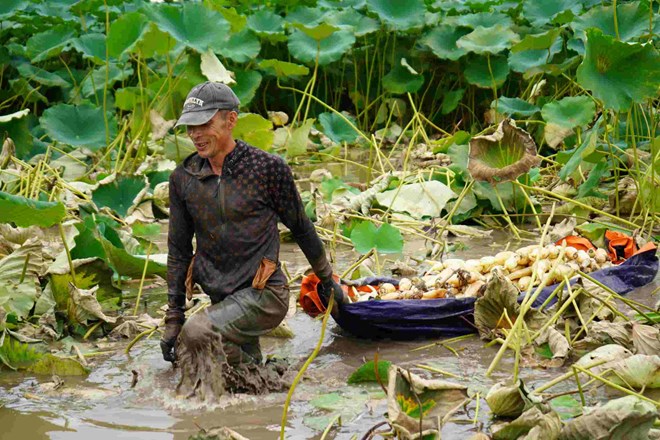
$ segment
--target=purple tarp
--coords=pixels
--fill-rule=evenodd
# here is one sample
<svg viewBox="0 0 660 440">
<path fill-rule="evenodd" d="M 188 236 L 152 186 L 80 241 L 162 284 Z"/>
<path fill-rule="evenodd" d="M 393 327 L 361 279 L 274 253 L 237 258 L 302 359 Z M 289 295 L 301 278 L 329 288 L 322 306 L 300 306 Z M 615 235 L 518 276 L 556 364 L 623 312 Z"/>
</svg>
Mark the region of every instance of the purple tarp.
<svg viewBox="0 0 660 440">
<path fill-rule="evenodd" d="M 337 322 L 343 329 L 358 337 L 371 338 L 412 339 L 462 335 L 476 332 L 473 322 L 473 315 L 475 298 L 458 299 L 410 300 L 386 301 L 369 301 L 350 304 L 342 306 Z M 659 264 L 655 249 L 636 254 L 620 265 L 593 272 L 589 275 L 618 293 L 624 294 L 653 281 L 658 271 Z M 547 299 L 557 285 L 545 287 L 533 305 L 537 308 Z"/>
</svg>

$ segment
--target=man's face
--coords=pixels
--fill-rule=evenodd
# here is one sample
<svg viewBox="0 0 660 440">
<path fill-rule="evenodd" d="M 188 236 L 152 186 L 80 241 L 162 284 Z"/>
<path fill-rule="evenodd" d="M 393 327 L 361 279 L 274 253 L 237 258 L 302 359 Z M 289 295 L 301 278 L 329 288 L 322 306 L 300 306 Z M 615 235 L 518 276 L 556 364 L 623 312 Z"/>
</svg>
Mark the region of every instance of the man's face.
<svg viewBox="0 0 660 440">
<path fill-rule="evenodd" d="M 232 132 L 237 120 L 237 113 L 232 111 L 220 110 L 205 124 L 195 126 L 187 125 L 187 132 L 191 140 L 192 140 L 199 155 L 204 158 L 212 158 L 221 153 L 231 146 L 233 141 Z"/>
</svg>

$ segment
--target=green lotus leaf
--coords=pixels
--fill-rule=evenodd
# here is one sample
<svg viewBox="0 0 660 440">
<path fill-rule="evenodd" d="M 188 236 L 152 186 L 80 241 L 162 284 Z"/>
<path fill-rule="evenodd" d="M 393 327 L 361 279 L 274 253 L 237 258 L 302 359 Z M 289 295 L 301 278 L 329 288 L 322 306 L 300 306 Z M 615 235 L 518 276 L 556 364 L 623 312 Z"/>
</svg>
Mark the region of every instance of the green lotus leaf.
<svg viewBox="0 0 660 440">
<path fill-rule="evenodd" d="M 397 65 L 382 78 L 382 82 L 383 88 L 393 94 L 414 93 L 418 91 L 424 83 L 424 76 L 420 74 L 413 74 L 408 68 L 401 65 Z"/>
<path fill-rule="evenodd" d="M 571 24 L 574 30 L 584 34 L 588 28 L 595 28 L 600 30 L 606 35 L 617 37 L 622 41 L 629 41 L 646 34 L 649 32 L 649 8 L 647 4 L 640 2 L 633 2 L 629 3 L 618 3 L 616 9 L 616 27 L 615 29 L 614 11 L 611 5 L 594 7 L 579 17 Z"/>
<path fill-rule="evenodd" d="M 90 59 L 97 64 L 104 64 L 106 57 L 106 35 L 99 33 L 89 33 L 77 38 L 71 40 L 72 47 L 83 55 L 84 58 Z"/>
<path fill-rule="evenodd" d="M 296 31 L 291 34 L 288 39 L 288 47 L 291 55 L 301 61 L 311 63 L 315 62 L 318 53 L 318 61 L 319 65 L 325 65 L 340 59 L 348 52 L 355 42 L 355 36 L 352 32 L 344 30 L 339 30 L 319 43 L 301 31 Z"/>
<path fill-rule="evenodd" d="M 211 6 L 218 10 L 229 23 L 231 27 L 232 34 L 238 33 L 242 31 L 246 28 L 247 22 L 247 16 L 240 13 L 233 7 L 214 7 L 213 5 Z"/>
<path fill-rule="evenodd" d="M 594 96 L 602 101 L 606 107 L 620 111 L 627 110 L 633 102 L 638 102 L 646 98 L 652 98 L 658 95 L 660 71 L 660 56 L 652 44 L 637 44 L 618 41 L 596 29 L 588 29 L 587 34 L 586 54 L 583 61 L 577 69 L 577 82 L 585 88 L 592 91 Z"/>
<path fill-rule="evenodd" d="M 325 23 L 319 24 L 315 26 L 307 26 L 303 24 L 299 23 L 294 23 L 293 26 L 304 33 L 309 37 L 317 41 L 321 41 L 329 37 L 341 28 Z"/>
<path fill-rule="evenodd" d="M 433 10 L 438 10 L 443 11 L 449 13 L 449 12 L 461 14 L 466 13 L 471 11 L 471 4 L 473 8 L 476 6 L 474 2 L 470 2 L 470 4 L 468 4 L 462 0 L 436 0 L 432 3 L 431 8 Z"/>
<path fill-rule="evenodd" d="M 76 35 L 75 31 L 68 27 L 62 25 L 37 34 L 31 37 L 26 44 L 26 56 L 29 57 L 32 63 L 37 63 L 58 55 L 70 42 Z"/>
<path fill-rule="evenodd" d="M 106 136 L 105 123 L 103 115 L 103 109 L 89 104 L 85 104 L 78 106 L 63 104 L 59 104 L 45 110 L 40 120 L 41 125 L 52 139 L 73 146 L 82 146 L 95 150 L 106 145 Z M 107 137 L 111 142 L 117 134 L 117 124 L 113 115 L 108 121 L 110 131 Z"/>
<path fill-rule="evenodd" d="M 24 110 L 7 115 L 0 116 L 0 132 L 5 134 L 14 141 L 16 148 L 15 156 L 22 160 L 26 160 L 31 157 L 30 153 L 33 151 L 34 141 L 32 134 L 30 132 L 30 127 L 34 119 L 33 115 L 28 117 L 29 109 Z"/>
<path fill-rule="evenodd" d="M 393 211 L 398 212 L 404 212 L 417 219 L 428 218 L 435 218 L 440 216 L 448 201 L 456 197 L 456 194 L 446 185 L 441 182 L 435 180 L 431 180 L 420 183 L 406 184 L 399 188 L 385 191 L 376 195 L 376 199 L 380 205 L 389 208 Z"/>
<path fill-rule="evenodd" d="M 332 140 L 337 143 L 346 142 L 352 143 L 361 135 L 352 127 L 339 115 L 335 113 L 327 112 L 319 115 L 318 118 L 323 128 L 323 132 Z M 344 115 L 355 127 L 356 121 L 352 116 Z"/>
<path fill-rule="evenodd" d="M 561 29 L 555 28 L 540 34 L 528 34 L 518 43 L 511 47 L 511 51 L 512 53 L 528 50 L 546 50 L 551 47 L 552 47 L 557 38 L 561 33 Z"/>
<path fill-rule="evenodd" d="M 377 14 L 382 22 L 398 30 L 407 30 L 414 27 L 418 27 L 424 25 L 424 17 L 427 11 L 425 4 L 423 0 L 367 0 L 367 7 L 373 13 Z"/>
<path fill-rule="evenodd" d="M 35 81 L 41 84 L 51 87 L 69 87 L 70 83 L 65 80 L 58 75 L 27 63 L 22 63 L 16 67 L 21 76 L 30 81 Z"/>
<path fill-rule="evenodd" d="M 229 36 L 230 26 L 226 19 L 220 13 L 205 7 L 200 3 L 185 2 L 180 6 L 166 4 L 152 5 L 144 10 L 160 29 L 170 34 L 178 41 L 200 53 L 204 53 L 209 49 L 213 49 L 224 46 Z"/>
<path fill-rule="evenodd" d="M 500 97 L 497 101 L 492 101 L 491 108 L 496 108 L 497 112 L 506 115 L 517 115 L 525 117 L 531 116 L 540 110 L 540 108 L 521 99 L 517 98 Z"/>
<path fill-rule="evenodd" d="M 132 255 L 124 249 L 116 247 L 104 237 L 99 235 L 99 240 L 103 247 L 107 257 L 107 261 L 110 267 L 121 276 L 127 276 L 133 278 L 141 278 L 145 267 L 146 256 L 142 256 Z M 167 265 L 150 259 L 147 265 L 146 276 L 157 275 L 165 279 L 167 271 Z"/>
<path fill-rule="evenodd" d="M 37 362 L 32 366 L 28 368 L 29 373 L 51 376 L 55 375 L 60 376 L 85 376 L 89 373 L 88 369 L 75 359 L 59 357 L 49 353 L 47 353 Z"/>
<path fill-rule="evenodd" d="M 511 47 L 511 45 L 519 41 L 519 36 L 508 27 L 503 25 L 497 25 L 487 28 L 480 26 L 468 34 L 457 40 L 456 46 L 469 52 L 481 54 L 490 53 L 495 54 Z"/>
<path fill-rule="evenodd" d="M 570 11 L 575 14 L 579 13 L 583 6 L 578 2 L 571 0 L 526 0 L 523 4 L 522 16 L 528 20 L 534 27 L 539 27 L 550 22 L 560 14 Z"/>
<path fill-rule="evenodd" d="M 10 88 L 13 94 L 17 96 L 23 96 L 27 103 L 35 103 L 40 102 L 46 104 L 49 102 L 47 98 L 41 93 L 40 93 L 38 88 L 36 88 L 31 84 L 24 78 L 17 78 L 9 80 Z"/>
<path fill-rule="evenodd" d="M 253 32 L 248 29 L 246 29 L 238 33 L 231 35 L 225 47 L 221 48 L 219 52 L 222 56 L 230 59 L 238 63 L 244 63 L 257 58 L 261 49 L 261 44 L 257 36 Z"/>
<path fill-rule="evenodd" d="M 608 401 L 601 406 L 591 408 L 581 416 L 568 421 L 561 430 L 558 440 L 604 439 L 610 438 L 645 439 L 650 439 L 649 433 L 657 416 L 657 408 L 651 403 L 634 396 L 628 396 Z"/>
<path fill-rule="evenodd" d="M 513 23 L 512 19 L 508 16 L 502 13 L 479 12 L 479 13 L 461 15 L 456 18 L 456 24 L 460 26 L 467 27 L 473 29 L 480 27 L 488 28 L 497 25 L 501 25 L 507 27 L 511 27 Z"/>
<path fill-rule="evenodd" d="M 257 114 L 251 113 L 241 113 L 233 133 L 236 138 L 239 138 L 250 144 L 267 151 L 271 149 L 274 139 L 273 126 L 272 122 Z"/>
<path fill-rule="evenodd" d="M 3 329 L 2 345 L 0 347 L 0 366 L 3 364 L 13 370 L 17 370 L 26 369 L 38 362 L 44 356 L 43 352 L 39 351 L 34 347 L 27 343 L 22 343 L 10 337 L 6 336 Z"/>
<path fill-rule="evenodd" d="M 355 10 L 359 10 L 363 9 L 366 5 L 366 0 L 318 0 L 318 4 L 320 7 L 324 7 L 328 9 L 336 9 L 347 8 L 343 10 L 350 10 L 351 8 Z"/>
<path fill-rule="evenodd" d="M 456 109 L 461 101 L 465 93 L 465 89 L 461 88 L 459 89 L 453 90 L 445 93 L 441 106 L 441 114 L 445 115 L 450 113 Z"/>
<path fill-rule="evenodd" d="M 485 56 L 471 58 L 467 63 L 464 72 L 465 77 L 468 82 L 482 88 L 492 88 L 493 86 L 500 87 L 505 81 L 509 72 L 509 67 L 506 58 L 502 56 L 496 57 L 490 57 L 490 71 L 489 69 L 488 60 Z"/>
<path fill-rule="evenodd" d="M 344 10 L 327 15 L 328 22 L 341 28 L 350 28 L 357 38 L 380 30 L 380 25 L 378 21 L 370 17 L 368 17 L 352 9 L 344 9 Z"/>
<path fill-rule="evenodd" d="M 260 62 L 259 67 L 266 70 L 274 72 L 277 77 L 284 78 L 292 76 L 298 76 L 305 75 L 309 74 L 309 68 L 298 64 L 282 61 L 275 59 L 268 59 Z"/>
<path fill-rule="evenodd" d="M 236 84 L 231 87 L 241 102 L 241 106 L 246 107 L 253 99 L 262 81 L 262 75 L 257 71 L 250 71 L 234 70 Z"/>
<path fill-rule="evenodd" d="M 378 227 L 370 221 L 363 221 L 353 228 L 351 234 L 350 238 L 354 245 L 357 252 L 364 255 L 373 249 L 380 253 L 400 253 L 403 249 L 403 238 L 400 231 L 396 227 L 386 223 Z"/>
<path fill-rule="evenodd" d="M 368 382 L 379 382 L 385 385 L 388 383 L 388 371 L 392 363 L 386 360 L 378 360 L 378 375 L 376 375 L 375 361 L 371 360 L 366 362 L 352 373 L 349 377 L 347 381 L 348 384 L 352 384 Z"/>
<path fill-rule="evenodd" d="M 42 271 L 42 249 L 40 244 L 31 244 L 17 249 L 0 259 L 0 308 L 20 320 L 27 318 L 41 290 L 38 277 Z M 2 206 L 3 211 L 7 208 Z"/>
<path fill-rule="evenodd" d="M 596 150 L 598 139 L 598 130 L 594 128 L 584 134 L 581 145 L 573 151 L 572 155 L 561 170 L 558 175 L 562 180 L 567 181 L 568 179 L 583 161 L 588 156 Z"/>
<path fill-rule="evenodd" d="M 114 105 L 121 110 L 132 111 L 138 106 L 148 107 L 148 103 L 155 97 L 155 92 L 151 90 L 138 87 L 124 87 L 115 91 L 115 101 Z"/>
<path fill-rule="evenodd" d="M 553 123 L 565 128 L 572 128 L 585 125 L 592 121 L 595 113 L 596 108 L 593 99 L 586 96 L 578 96 L 576 97 L 566 97 L 558 101 L 551 102 L 543 106 L 542 111 L 543 119 L 549 123 Z"/>
<path fill-rule="evenodd" d="M 138 42 L 142 39 L 149 28 L 149 21 L 143 14 L 136 12 L 131 12 L 120 16 L 117 20 L 113 21 L 110 26 L 107 39 L 108 53 L 111 57 L 119 59 L 124 54 L 133 52 Z"/>
<path fill-rule="evenodd" d="M 284 35 L 284 19 L 279 15 L 269 10 L 261 10 L 251 15 L 247 19 L 248 28 L 260 36 L 265 37 L 280 35 Z"/>
<path fill-rule="evenodd" d="M 164 32 L 152 23 L 137 41 L 136 44 L 136 50 L 140 52 L 143 57 L 147 58 L 151 58 L 157 55 L 166 55 L 176 46 L 177 42 L 175 38 L 171 37 L 168 33 Z M 131 49 L 133 52 L 135 49 Z"/>
<path fill-rule="evenodd" d="M 460 39 L 471 31 L 459 28 L 441 25 L 435 28 L 421 38 L 420 42 L 428 46 L 437 57 L 443 59 L 456 60 L 469 52 L 455 44 Z"/>
<path fill-rule="evenodd" d="M 106 87 L 111 88 L 116 82 L 125 80 L 133 74 L 133 70 L 130 64 L 123 64 L 121 67 L 114 63 L 109 63 L 111 64 L 100 66 L 94 70 L 82 83 L 82 92 L 83 96 L 90 96 L 96 93 L 97 91 L 102 90 Z"/>
<path fill-rule="evenodd" d="M 525 50 L 517 52 L 512 51 L 509 53 L 508 60 L 509 65 L 513 71 L 525 73 L 525 77 L 543 71 L 543 68 L 552 60 L 553 56 L 561 51 L 563 43 L 561 39 L 556 39 L 549 49 Z"/>
<path fill-rule="evenodd" d="M 16 11 L 24 9 L 29 5 L 28 1 L 24 0 L 3 0 L 0 4 L 0 19 L 4 19 L 12 16 Z"/>
<path fill-rule="evenodd" d="M 319 8 L 315 8 L 304 6 L 299 6 L 287 13 L 286 21 L 293 24 L 296 23 L 304 25 L 304 26 L 313 27 L 320 25 L 326 21 L 325 16 L 325 11 Z"/>
<path fill-rule="evenodd" d="M 469 142 L 470 148 L 468 167 L 471 176 L 478 181 L 487 181 L 491 183 L 513 180 L 526 173 L 540 162 L 540 158 L 536 155 L 536 145 L 531 135 L 518 127 L 512 121 L 505 119 L 495 128 L 491 129 L 488 134 L 473 137 Z"/>
<path fill-rule="evenodd" d="M 0 191 L 0 223 L 13 223 L 18 226 L 22 227 L 26 227 L 34 225 L 44 227 L 50 227 L 62 221 L 66 214 L 65 206 L 60 202 L 48 202 L 29 199 L 21 196 L 13 195 Z"/>
<path fill-rule="evenodd" d="M 148 184 L 143 177 L 129 176 L 119 176 L 114 180 L 107 184 L 100 185 L 97 189 L 93 191 L 92 199 L 99 208 L 104 207 L 108 207 L 122 217 L 127 216 L 130 210 L 136 202 L 136 198 L 147 189 Z"/>
</svg>

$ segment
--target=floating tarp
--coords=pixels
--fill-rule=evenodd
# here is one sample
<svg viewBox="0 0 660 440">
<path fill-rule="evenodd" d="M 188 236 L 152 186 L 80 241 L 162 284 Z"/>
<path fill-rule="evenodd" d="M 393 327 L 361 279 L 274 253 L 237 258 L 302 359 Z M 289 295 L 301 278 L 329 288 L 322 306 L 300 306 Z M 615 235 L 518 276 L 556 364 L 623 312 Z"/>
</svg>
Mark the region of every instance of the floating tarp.
<svg viewBox="0 0 660 440">
<path fill-rule="evenodd" d="M 416 339 L 462 335 L 477 332 L 473 318 L 475 298 L 452 299 L 371 301 L 342 305 L 337 321 L 341 328 L 358 337 L 367 338 Z M 620 265 L 593 272 L 588 275 L 620 294 L 625 294 L 654 280 L 658 271 L 659 264 L 655 248 L 638 253 Z M 533 306 L 538 307 L 548 298 L 556 287 L 554 284 L 543 289 Z"/>
</svg>

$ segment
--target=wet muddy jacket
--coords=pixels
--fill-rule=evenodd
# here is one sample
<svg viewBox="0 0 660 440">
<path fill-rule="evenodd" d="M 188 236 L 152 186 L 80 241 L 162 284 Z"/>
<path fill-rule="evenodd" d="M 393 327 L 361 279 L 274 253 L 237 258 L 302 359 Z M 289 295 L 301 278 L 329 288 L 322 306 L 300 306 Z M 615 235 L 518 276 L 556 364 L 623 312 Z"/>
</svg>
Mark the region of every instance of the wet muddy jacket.
<svg viewBox="0 0 660 440">
<path fill-rule="evenodd" d="M 196 253 L 192 271 L 193 281 L 199 284 L 215 303 L 236 291 L 251 285 L 260 266 L 269 261 L 277 263 L 273 274 L 268 277 L 268 284 L 281 285 L 287 283 L 278 261 L 280 243 L 277 225 L 278 219 L 289 228 L 315 272 L 322 279 L 330 279 L 332 272 L 321 242 L 312 223 L 306 215 L 290 169 L 284 160 L 238 140 L 235 149 L 225 158 L 221 176 L 214 174 L 209 162 L 196 153 L 188 157 L 174 171 L 170 177 L 170 218 L 168 238 L 168 300 L 170 307 L 181 307 L 185 302 L 185 279 L 193 255 L 192 238 L 196 237 Z"/>
</svg>

